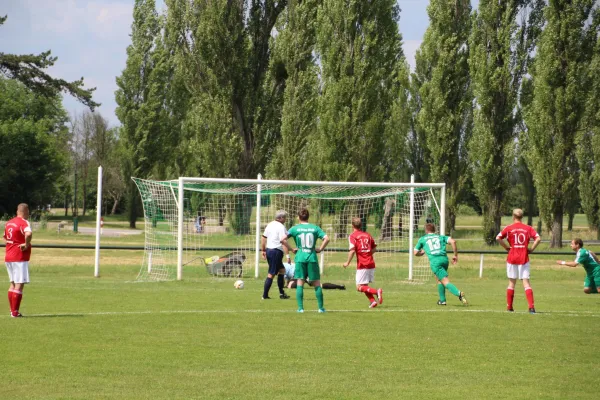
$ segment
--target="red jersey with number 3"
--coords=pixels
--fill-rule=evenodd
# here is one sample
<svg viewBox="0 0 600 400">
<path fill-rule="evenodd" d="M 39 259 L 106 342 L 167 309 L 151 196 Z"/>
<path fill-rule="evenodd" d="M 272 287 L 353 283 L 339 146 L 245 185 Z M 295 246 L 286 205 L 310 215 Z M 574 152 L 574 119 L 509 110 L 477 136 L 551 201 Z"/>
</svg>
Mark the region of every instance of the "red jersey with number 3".
<svg viewBox="0 0 600 400">
<path fill-rule="evenodd" d="M 355 230 L 349 237 L 349 248 L 355 250 L 357 258 L 357 269 L 371 269 L 375 268 L 375 263 L 373 257 L 373 252 L 376 247 L 376 244 L 373 238 L 369 233 Z"/>
<path fill-rule="evenodd" d="M 531 226 L 518 222 L 505 227 L 497 236 L 498 239 L 507 239 L 511 247 L 508 254 L 507 263 L 515 265 L 524 265 L 529 261 L 528 252 L 528 246 L 530 241 L 540 236 Z"/>
<path fill-rule="evenodd" d="M 16 217 L 8 221 L 6 224 L 3 237 L 6 241 L 6 247 L 5 262 L 21 262 L 30 260 L 31 251 L 31 247 L 24 251 L 21 250 L 20 245 L 25 243 L 25 232 L 31 232 L 31 228 L 28 221 L 20 217 Z"/>
</svg>

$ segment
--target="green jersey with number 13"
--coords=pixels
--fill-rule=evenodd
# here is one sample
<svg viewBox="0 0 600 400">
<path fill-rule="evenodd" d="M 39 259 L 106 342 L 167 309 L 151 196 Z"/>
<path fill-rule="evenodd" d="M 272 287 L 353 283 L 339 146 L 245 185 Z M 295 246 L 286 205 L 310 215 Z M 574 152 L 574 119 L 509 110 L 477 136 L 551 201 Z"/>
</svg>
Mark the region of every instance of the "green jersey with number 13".
<svg viewBox="0 0 600 400">
<path fill-rule="evenodd" d="M 315 250 L 316 238 L 323 239 L 327 234 L 318 226 L 308 223 L 301 223 L 294 226 L 288 231 L 288 238 L 293 236 L 298 251 L 295 256 L 294 260 L 296 263 L 301 262 L 318 262 L 317 256 Z"/>
<path fill-rule="evenodd" d="M 428 257 L 430 261 L 440 258 L 447 258 L 446 246 L 450 237 L 448 236 L 439 235 L 434 233 L 430 233 L 423 236 L 419 239 L 417 245 L 415 246 L 415 250 L 424 250 Z"/>
</svg>

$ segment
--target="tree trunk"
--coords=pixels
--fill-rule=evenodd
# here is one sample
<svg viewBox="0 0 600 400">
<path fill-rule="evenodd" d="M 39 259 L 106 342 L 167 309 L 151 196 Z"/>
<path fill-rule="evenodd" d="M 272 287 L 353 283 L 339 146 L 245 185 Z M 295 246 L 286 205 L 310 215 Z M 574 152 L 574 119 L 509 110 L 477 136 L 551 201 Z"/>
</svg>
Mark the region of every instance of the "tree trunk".
<svg viewBox="0 0 600 400">
<path fill-rule="evenodd" d="M 563 214 L 562 210 L 556 212 L 555 210 L 552 226 L 552 236 L 550 246 L 550 248 L 562 248 L 562 234 L 563 218 Z"/>
<path fill-rule="evenodd" d="M 537 233 L 541 236 L 542 234 L 542 230 L 543 226 L 541 218 L 538 219 L 537 229 Z"/>
<path fill-rule="evenodd" d="M 65 217 L 69 216 L 68 215 L 68 211 L 69 203 L 68 194 L 65 194 L 64 208 L 65 212 Z"/>
<path fill-rule="evenodd" d="M 134 183 L 133 182 L 130 184 L 129 197 L 128 211 L 129 227 L 132 229 L 136 229 L 137 209 L 137 197 L 138 193 Z"/>
<path fill-rule="evenodd" d="M 571 232 L 572 232 L 573 228 L 573 222 L 575 215 L 574 213 L 570 212 L 569 211 L 568 218 L 568 231 Z"/>
<path fill-rule="evenodd" d="M 380 241 L 390 241 L 393 237 L 393 211 L 395 204 L 395 200 L 389 196 L 385 200 L 383 220 L 381 230 L 380 237 Z"/>
<path fill-rule="evenodd" d="M 83 199 L 82 216 L 85 216 L 87 205 L 87 186 L 84 182 L 83 187 Z"/>
<path fill-rule="evenodd" d="M 119 202 L 119 198 L 114 198 L 113 206 L 112 207 L 110 215 L 115 215 Z"/>
</svg>

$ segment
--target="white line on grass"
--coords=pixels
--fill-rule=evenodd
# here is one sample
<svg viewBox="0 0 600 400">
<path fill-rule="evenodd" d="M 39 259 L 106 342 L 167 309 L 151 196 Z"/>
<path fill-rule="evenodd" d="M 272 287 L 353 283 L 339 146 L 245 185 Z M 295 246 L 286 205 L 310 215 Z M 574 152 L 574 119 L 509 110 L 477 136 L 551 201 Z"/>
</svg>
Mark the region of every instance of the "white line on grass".
<svg viewBox="0 0 600 400">
<path fill-rule="evenodd" d="M 42 314 L 28 314 L 27 317 L 58 317 L 81 316 L 105 316 L 167 314 L 232 314 L 255 313 L 297 313 L 293 310 L 271 310 L 249 309 L 247 310 L 200 310 L 146 311 L 98 312 L 94 312 Z M 510 315 L 511 314 L 528 314 L 528 312 L 519 312 L 509 313 L 505 311 L 495 310 L 468 309 L 444 310 L 418 310 L 396 309 L 360 310 L 328 310 L 327 313 L 360 313 L 364 312 L 375 313 L 379 313 L 383 312 L 390 313 L 446 313 L 450 312 L 459 313 L 489 313 Z M 600 317 L 600 314 L 589 311 L 554 311 L 550 312 L 539 312 L 535 315 L 546 316 L 591 317 Z M 316 313 L 316 310 L 305 310 L 306 313 Z"/>
</svg>

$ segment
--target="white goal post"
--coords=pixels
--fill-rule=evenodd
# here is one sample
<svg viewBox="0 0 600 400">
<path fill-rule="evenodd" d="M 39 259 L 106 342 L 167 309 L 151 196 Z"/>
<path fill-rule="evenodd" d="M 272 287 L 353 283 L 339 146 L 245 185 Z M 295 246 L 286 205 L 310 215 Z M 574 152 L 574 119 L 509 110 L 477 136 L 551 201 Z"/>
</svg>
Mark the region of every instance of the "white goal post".
<svg viewBox="0 0 600 400">
<path fill-rule="evenodd" d="M 296 224 L 296 215 L 300 208 L 308 208 L 311 214 L 310 221 L 321 226 L 332 240 L 320 260 L 322 270 L 323 264 L 340 266 L 348 251 L 348 235 L 352 230 L 349 225 L 352 217 L 357 216 L 363 220 L 363 228 L 373 235 L 378 244 L 377 266 L 387 268 L 400 278 L 400 271 L 407 267 L 409 273 L 403 277 L 411 281 L 427 280 L 431 275 L 429 271 L 415 272 L 412 250 L 415 243 L 415 236 L 422 233 L 424 223 L 430 220 L 438 225 L 440 234 L 445 233 L 445 183 L 415 183 L 413 176 L 410 183 L 265 180 L 259 175 L 257 179 L 239 179 L 183 177 L 169 181 L 154 181 L 132 178 L 138 187 L 144 208 L 146 239 L 144 259 L 138 280 L 156 280 L 183 279 L 184 267 L 205 267 L 210 275 L 227 277 L 260 276 L 260 244 L 262 231 L 278 209 L 286 210 L 289 215 L 286 225 Z M 225 250 L 231 253 L 223 257 Z"/>
</svg>

